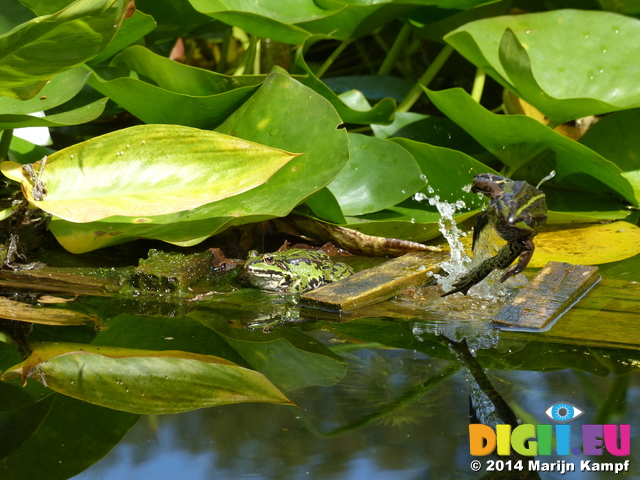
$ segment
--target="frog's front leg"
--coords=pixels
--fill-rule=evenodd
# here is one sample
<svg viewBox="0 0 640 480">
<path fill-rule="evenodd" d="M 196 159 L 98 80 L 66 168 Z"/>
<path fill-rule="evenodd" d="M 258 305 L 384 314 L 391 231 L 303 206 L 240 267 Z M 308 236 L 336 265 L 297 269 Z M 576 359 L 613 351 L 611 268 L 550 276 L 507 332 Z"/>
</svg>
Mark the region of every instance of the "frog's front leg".
<svg viewBox="0 0 640 480">
<path fill-rule="evenodd" d="M 524 271 L 531 259 L 535 249 L 535 245 L 531 239 L 525 241 L 519 242 L 514 242 L 514 250 L 517 245 L 521 248 L 520 258 L 517 264 L 507 270 L 500 278 L 499 282 L 502 283 L 512 276 L 514 276 Z"/>
</svg>

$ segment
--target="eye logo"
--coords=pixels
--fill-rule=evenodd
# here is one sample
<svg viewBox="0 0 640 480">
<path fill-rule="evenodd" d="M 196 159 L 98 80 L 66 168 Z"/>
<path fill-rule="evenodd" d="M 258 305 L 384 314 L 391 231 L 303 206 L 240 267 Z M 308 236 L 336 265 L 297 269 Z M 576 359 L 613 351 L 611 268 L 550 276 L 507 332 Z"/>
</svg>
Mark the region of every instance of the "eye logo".
<svg viewBox="0 0 640 480">
<path fill-rule="evenodd" d="M 546 415 L 555 422 L 564 423 L 572 421 L 581 416 L 584 412 L 580 409 L 574 405 L 567 403 L 557 403 L 550 406 L 545 412 Z"/>
</svg>

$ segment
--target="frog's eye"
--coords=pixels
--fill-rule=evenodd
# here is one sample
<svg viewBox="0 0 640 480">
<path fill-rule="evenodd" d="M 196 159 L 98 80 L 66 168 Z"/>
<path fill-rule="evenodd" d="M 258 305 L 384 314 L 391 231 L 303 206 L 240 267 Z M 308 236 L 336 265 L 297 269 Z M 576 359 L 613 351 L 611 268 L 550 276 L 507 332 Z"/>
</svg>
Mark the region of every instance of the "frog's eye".
<svg viewBox="0 0 640 480">
<path fill-rule="evenodd" d="M 264 263 L 268 265 L 273 265 L 274 263 L 274 257 L 271 255 L 265 255 L 263 258 Z"/>
</svg>

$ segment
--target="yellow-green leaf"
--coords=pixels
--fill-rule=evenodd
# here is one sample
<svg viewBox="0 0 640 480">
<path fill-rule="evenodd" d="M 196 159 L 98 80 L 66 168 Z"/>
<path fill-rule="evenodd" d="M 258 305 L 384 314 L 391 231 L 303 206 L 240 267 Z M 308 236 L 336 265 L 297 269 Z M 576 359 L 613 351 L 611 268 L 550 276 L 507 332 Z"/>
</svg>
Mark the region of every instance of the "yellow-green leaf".
<svg viewBox="0 0 640 480">
<path fill-rule="evenodd" d="M 264 183 L 296 155 L 284 151 L 214 132 L 173 125 L 142 125 L 116 131 L 61 150 L 49 156 L 43 168 L 42 161 L 33 165 L 36 181 L 26 172 L 22 165 L 14 162 L 1 163 L 2 172 L 10 178 L 21 183 L 24 194 L 33 205 L 67 221 L 83 223 L 95 221 L 114 216 L 138 217 L 137 223 L 149 222 L 148 216 L 170 214 L 191 209 L 245 192 Z M 39 198 L 36 182 L 42 182 L 46 189 L 45 197 Z"/>
<path fill-rule="evenodd" d="M 536 268 L 544 267 L 548 261 L 568 262 L 574 264 L 593 265 L 619 261 L 640 254 L 640 228 L 635 225 L 621 221 L 605 224 L 592 224 L 547 226 L 534 240 L 536 247 L 534 255 L 529 266 Z"/>
</svg>

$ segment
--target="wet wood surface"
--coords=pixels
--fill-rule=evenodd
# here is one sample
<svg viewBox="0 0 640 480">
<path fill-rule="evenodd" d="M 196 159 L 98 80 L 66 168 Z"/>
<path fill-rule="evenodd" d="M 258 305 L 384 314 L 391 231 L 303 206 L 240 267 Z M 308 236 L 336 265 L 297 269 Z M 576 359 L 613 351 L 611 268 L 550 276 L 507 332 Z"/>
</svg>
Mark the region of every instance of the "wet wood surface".
<svg viewBox="0 0 640 480">
<path fill-rule="evenodd" d="M 506 327 L 533 328 L 539 329 L 543 328 L 556 319 L 566 311 L 588 291 L 600 278 L 597 267 L 593 266 L 575 265 L 559 262 L 549 262 L 528 285 L 527 285 L 497 314 L 491 323 Z"/>
<path fill-rule="evenodd" d="M 447 257 L 442 254 L 423 252 L 416 252 L 407 254 L 384 263 L 376 267 L 359 272 L 343 280 L 311 291 L 301 295 L 302 304 L 309 307 L 335 312 L 347 312 L 387 300 L 399 294 L 408 288 L 424 283 L 433 274 L 440 270 L 439 264 Z"/>
</svg>

